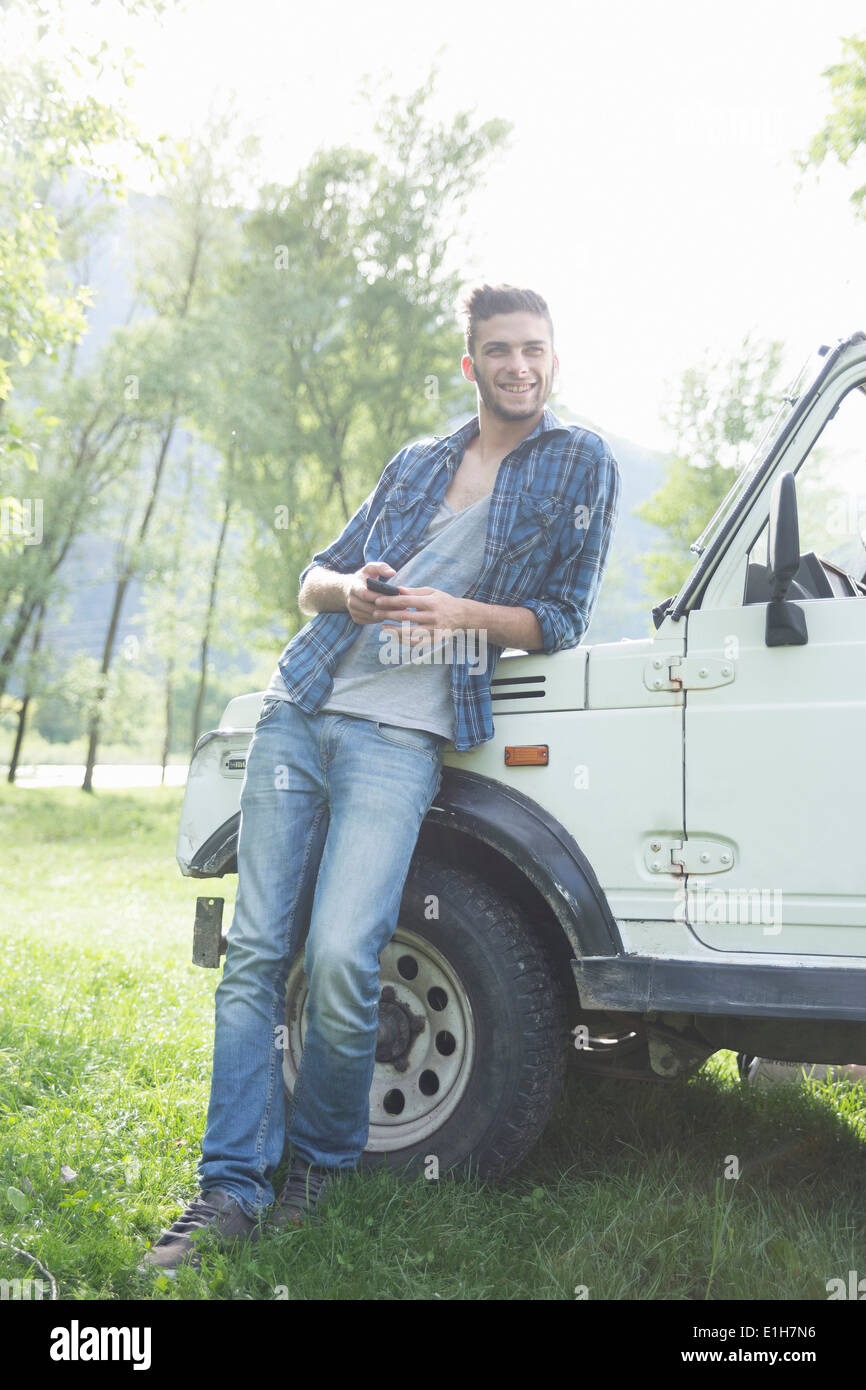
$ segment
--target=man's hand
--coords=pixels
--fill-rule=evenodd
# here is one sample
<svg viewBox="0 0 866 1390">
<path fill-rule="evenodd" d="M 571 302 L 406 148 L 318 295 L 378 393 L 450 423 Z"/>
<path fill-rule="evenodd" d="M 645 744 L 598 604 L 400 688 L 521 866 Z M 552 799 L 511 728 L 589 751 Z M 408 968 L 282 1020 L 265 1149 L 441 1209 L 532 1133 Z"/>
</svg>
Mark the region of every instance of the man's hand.
<svg viewBox="0 0 866 1390">
<path fill-rule="evenodd" d="M 383 562 L 369 562 L 351 576 L 345 576 L 346 608 L 355 623 L 360 625 L 381 622 L 381 614 L 375 610 L 375 601 L 378 596 L 366 586 L 367 577 L 387 580 L 396 573 L 393 567 Z M 400 602 L 400 599 L 390 599 L 389 602 Z M 401 593 L 408 592 L 401 589 Z"/>
<path fill-rule="evenodd" d="M 487 640 L 503 647 L 512 647 L 528 651 L 541 651 L 544 647 L 543 632 L 533 611 L 525 607 L 487 604 L 455 596 L 431 587 L 400 587 L 400 597 L 376 596 L 373 606 L 376 616 L 371 621 L 381 621 L 387 626 L 411 625 L 403 630 L 403 638 L 411 643 L 429 640 L 431 631 L 436 632 L 436 641 L 455 632 L 472 630 L 485 633 Z"/>
<path fill-rule="evenodd" d="M 432 629 L 442 634 L 458 631 L 469 626 L 465 601 L 443 591 L 429 587 L 410 588 L 400 586 L 400 597 L 373 595 L 375 615 L 372 621 L 380 621 L 386 626 L 398 626 L 405 622 L 412 622 L 412 627 L 407 631 L 408 640 L 413 643 L 427 639 Z"/>
<path fill-rule="evenodd" d="M 373 613 L 371 601 L 374 593 L 366 588 L 366 576 L 388 578 L 396 572 L 391 566 L 383 562 L 369 562 L 356 572 L 351 574 L 335 571 L 324 566 L 316 566 L 308 574 L 300 591 L 298 605 L 302 613 L 311 616 L 319 613 L 336 612 L 349 612 L 356 623 L 372 623 L 379 620 Z"/>
</svg>

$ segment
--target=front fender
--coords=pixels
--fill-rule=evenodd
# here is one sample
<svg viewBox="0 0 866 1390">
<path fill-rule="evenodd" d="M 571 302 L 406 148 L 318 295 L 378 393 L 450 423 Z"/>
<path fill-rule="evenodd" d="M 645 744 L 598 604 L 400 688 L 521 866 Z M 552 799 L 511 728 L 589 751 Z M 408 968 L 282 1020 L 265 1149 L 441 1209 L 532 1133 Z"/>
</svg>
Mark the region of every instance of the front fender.
<svg viewBox="0 0 866 1390">
<path fill-rule="evenodd" d="M 425 821 L 487 844 L 510 861 L 531 882 L 551 908 L 577 956 L 596 955 L 601 944 L 605 955 L 617 955 L 624 951 L 618 927 L 592 867 L 567 829 L 538 803 L 512 787 L 480 774 L 445 766 L 440 789 Z"/>
</svg>

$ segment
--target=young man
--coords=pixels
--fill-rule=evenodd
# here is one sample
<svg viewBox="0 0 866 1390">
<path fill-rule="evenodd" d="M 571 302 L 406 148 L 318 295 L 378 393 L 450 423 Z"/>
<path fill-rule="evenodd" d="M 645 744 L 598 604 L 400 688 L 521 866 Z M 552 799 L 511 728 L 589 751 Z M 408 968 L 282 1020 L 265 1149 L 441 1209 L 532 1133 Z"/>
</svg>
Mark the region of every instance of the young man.
<svg viewBox="0 0 866 1390">
<path fill-rule="evenodd" d="M 590 620 L 620 505 L 620 477 L 615 459 L 599 435 L 562 423 L 546 408 L 558 366 L 549 311 L 543 299 L 531 290 L 483 285 L 467 298 L 464 375 L 477 386 L 478 416 L 449 437 L 409 444 L 395 456 L 339 538 L 302 571 L 299 605 L 313 619 L 289 642 L 271 679 L 251 743 L 241 798 L 237 899 L 222 980 L 217 990 L 213 1080 L 199 1172 L 201 1193 L 147 1254 L 146 1264 L 168 1268 L 191 1256 L 195 1235 L 212 1226 L 224 1241 L 256 1233 L 260 1216 L 275 1202 L 270 1178 L 283 1157 L 287 1118 L 278 1035 L 283 1019 L 286 978 L 306 920 L 307 1030 L 287 1124 L 292 1163 L 272 1217 L 274 1225 L 299 1224 L 316 1206 L 336 1170 L 354 1169 L 367 1142 L 378 1023 L 379 956 L 396 929 L 402 892 L 422 822 L 439 787 L 443 746 L 466 751 L 492 738 L 490 680 L 503 647 L 550 653 L 577 645 Z M 434 649 L 468 635 L 476 639 L 452 660 L 433 659 Z M 367 577 L 394 579 L 399 596 L 378 595 L 367 587 Z M 400 660 L 392 659 L 396 634 L 405 637 Z"/>
</svg>

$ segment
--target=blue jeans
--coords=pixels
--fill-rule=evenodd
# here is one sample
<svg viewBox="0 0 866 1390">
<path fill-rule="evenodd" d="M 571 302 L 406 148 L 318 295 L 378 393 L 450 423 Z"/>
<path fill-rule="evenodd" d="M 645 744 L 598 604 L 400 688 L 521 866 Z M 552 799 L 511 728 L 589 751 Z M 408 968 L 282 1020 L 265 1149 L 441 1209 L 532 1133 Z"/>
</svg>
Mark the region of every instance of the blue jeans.
<svg viewBox="0 0 866 1390">
<path fill-rule="evenodd" d="M 198 1171 L 201 1189 L 223 1187 L 253 1217 L 275 1199 L 269 1179 L 284 1155 L 287 1116 L 279 1032 L 284 1022 L 286 978 L 309 919 L 304 961 L 308 982 L 307 1029 L 287 1125 L 291 1151 L 307 1162 L 342 1169 L 355 1167 L 369 1136 L 369 1100 L 378 1030 L 379 956 L 396 929 L 403 888 L 421 825 L 439 787 L 444 741 L 439 735 L 337 714 L 308 715 L 288 700 L 265 700 L 251 743 L 241 798 L 237 897 L 222 979 L 216 991 L 213 1069 L 208 1116 Z"/>
</svg>

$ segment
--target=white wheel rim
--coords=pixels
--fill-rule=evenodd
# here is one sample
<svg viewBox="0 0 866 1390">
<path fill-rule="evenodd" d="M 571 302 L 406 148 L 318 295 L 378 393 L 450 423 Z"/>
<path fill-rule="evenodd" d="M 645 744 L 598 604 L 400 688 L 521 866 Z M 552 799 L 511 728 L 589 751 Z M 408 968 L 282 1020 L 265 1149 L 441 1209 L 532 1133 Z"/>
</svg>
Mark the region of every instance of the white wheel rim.
<svg viewBox="0 0 866 1390">
<path fill-rule="evenodd" d="M 424 939 L 400 927 L 380 955 L 380 989 L 392 988 L 394 1002 L 407 1016 L 423 1021 L 423 1027 L 411 1040 L 402 1058 L 408 1063 L 403 1071 L 392 1062 L 376 1062 L 370 1094 L 370 1129 L 366 1152 L 388 1152 L 412 1146 L 435 1134 L 453 1112 L 465 1093 L 475 1057 L 475 1025 L 468 996 L 447 959 Z M 289 1094 L 293 1091 L 306 1032 L 306 1002 L 308 990 L 302 951 L 289 973 L 286 989 L 286 1021 L 288 1034 L 283 1059 L 283 1078 Z"/>
</svg>

